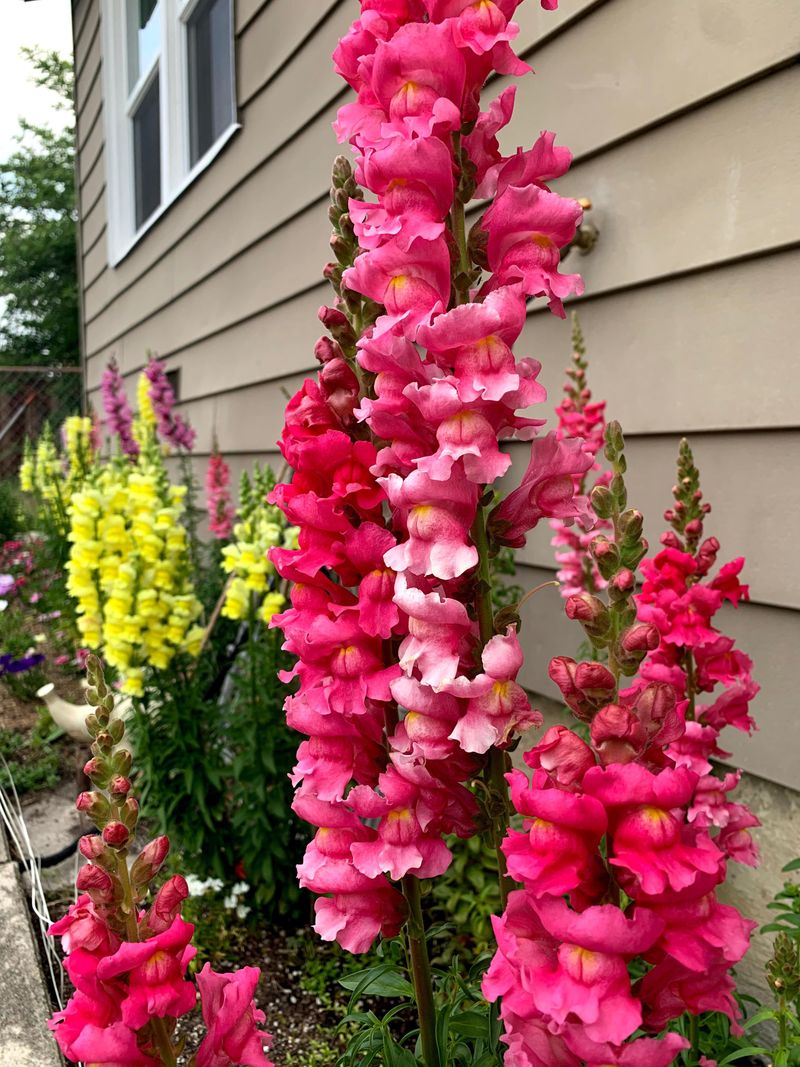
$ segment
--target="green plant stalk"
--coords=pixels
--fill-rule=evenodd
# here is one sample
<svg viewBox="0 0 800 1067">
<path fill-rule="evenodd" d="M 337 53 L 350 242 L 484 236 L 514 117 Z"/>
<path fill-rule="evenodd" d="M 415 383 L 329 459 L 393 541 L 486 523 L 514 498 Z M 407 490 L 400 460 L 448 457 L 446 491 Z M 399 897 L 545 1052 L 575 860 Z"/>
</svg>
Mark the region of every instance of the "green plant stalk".
<svg viewBox="0 0 800 1067">
<path fill-rule="evenodd" d="M 778 999 L 778 1053 L 784 1053 L 789 1051 L 789 1040 L 787 1020 L 787 1011 L 786 998 L 781 995 Z"/>
<path fill-rule="evenodd" d="M 256 621 L 256 610 L 255 593 L 251 591 L 249 599 L 248 612 L 248 668 L 250 687 L 251 715 L 253 715 L 258 701 L 258 681 L 256 661 L 256 643 L 255 639 Z"/>
<path fill-rule="evenodd" d="M 123 898 L 122 905 L 125 917 L 127 937 L 130 942 L 140 942 L 139 933 L 132 887 L 129 874 L 127 858 L 127 848 L 117 854 L 117 872 L 123 891 Z M 176 1067 L 177 1062 L 171 1040 L 163 1019 L 158 1017 L 153 1017 L 150 1023 L 156 1046 L 163 1063 L 164 1067 Z M 115 808 L 115 818 L 120 816 L 119 808 Z"/>
<path fill-rule="evenodd" d="M 699 1062 L 700 1055 L 699 1044 L 699 1021 L 698 1016 L 692 1014 L 689 1018 L 689 1038 L 690 1042 L 689 1057 L 689 1061 L 690 1067 L 695 1067 Z"/>
<path fill-rule="evenodd" d="M 694 656 L 692 651 L 689 647 L 685 654 L 686 692 L 688 703 L 686 714 L 686 720 L 695 720 L 696 704 L 696 689 Z"/>
<path fill-rule="evenodd" d="M 436 1035 L 436 1014 L 433 993 L 431 968 L 427 947 L 424 918 L 422 909 L 419 879 L 412 875 L 405 875 L 402 880 L 402 887 L 409 911 L 407 924 L 408 952 L 418 1016 L 423 1056 L 425 1067 L 443 1067 L 439 1052 Z"/>
<path fill-rule="evenodd" d="M 507 767 L 507 757 L 504 751 L 492 745 L 484 772 L 484 778 L 488 794 L 487 807 L 490 820 L 490 834 L 498 865 L 498 879 L 502 906 L 505 910 L 508 894 L 514 886 L 507 874 L 506 860 L 501 848 L 509 819 L 508 787 L 505 778 Z M 479 506 L 472 530 L 472 538 L 479 555 L 477 576 L 476 611 L 479 627 L 480 647 L 481 651 L 494 635 L 494 621 L 492 599 L 492 586 L 485 509 Z"/>
</svg>

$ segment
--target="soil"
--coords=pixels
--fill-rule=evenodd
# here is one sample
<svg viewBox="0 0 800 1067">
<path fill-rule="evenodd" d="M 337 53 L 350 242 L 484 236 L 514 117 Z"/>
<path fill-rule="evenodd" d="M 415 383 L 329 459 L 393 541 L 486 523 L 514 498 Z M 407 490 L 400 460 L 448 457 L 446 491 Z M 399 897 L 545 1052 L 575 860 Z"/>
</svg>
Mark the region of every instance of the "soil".
<svg viewBox="0 0 800 1067">
<path fill-rule="evenodd" d="M 304 934 L 291 935 L 282 929 L 265 926 L 252 930 L 243 945 L 237 947 L 237 958 L 224 961 L 218 966 L 234 969 L 246 964 L 261 967 L 261 978 L 255 1000 L 267 1017 L 263 1027 L 274 1037 L 269 1057 L 277 1063 L 303 1067 L 310 1063 L 324 1063 L 312 1057 L 322 1041 L 332 1049 L 339 1049 L 340 1038 L 335 1032 L 350 995 L 343 989 L 330 991 L 336 999 L 329 1005 L 324 1004 L 320 997 L 301 988 L 302 969 L 298 957 L 297 940 Z M 186 1064 L 202 1039 L 205 1030 L 199 1010 L 179 1021 L 178 1033 L 186 1038 L 187 1054 L 179 1063 Z M 320 944 L 320 953 L 324 954 L 326 948 Z M 325 1067 L 334 1067 L 332 1059 Z"/>
</svg>

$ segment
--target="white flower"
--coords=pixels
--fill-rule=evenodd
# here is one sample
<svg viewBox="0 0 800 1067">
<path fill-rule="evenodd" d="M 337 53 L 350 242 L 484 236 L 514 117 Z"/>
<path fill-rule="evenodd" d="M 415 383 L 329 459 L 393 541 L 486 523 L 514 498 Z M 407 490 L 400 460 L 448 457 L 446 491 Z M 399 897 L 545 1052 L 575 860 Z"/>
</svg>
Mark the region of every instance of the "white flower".
<svg viewBox="0 0 800 1067">
<path fill-rule="evenodd" d="M 242 904 L 238 904 L 236 908 L 236 914 L 238 918 L 244 920 L 251 910 L 249 906 Z"/>
</svg>

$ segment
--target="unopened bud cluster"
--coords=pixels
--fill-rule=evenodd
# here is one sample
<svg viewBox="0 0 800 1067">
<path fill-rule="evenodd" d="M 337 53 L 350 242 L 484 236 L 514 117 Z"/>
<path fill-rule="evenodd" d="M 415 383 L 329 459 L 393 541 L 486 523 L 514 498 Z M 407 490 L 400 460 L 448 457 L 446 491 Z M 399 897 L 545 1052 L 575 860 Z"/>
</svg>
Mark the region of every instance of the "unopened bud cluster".
<svg viewBox="0 0 800 1067">
<path fill-rule="evenodd" d="M 658 645 L 658 634 L 654 626 L 636 621 L 636 610 L 633 598 L 636 588 L 636 569 L 648 551 L 648 543 L 642 535 L 643 521 L 641 513 L 627 507 L 627 492 L 624 480 L 626 466 L 623 435 L 618 422 L 610 422 L 606 430 L 604 453 L 611 467 L 612 476 L 608 485 L 595 485 L 590 497 L 593 508 L 598 517 L 611 523 L 609 535 L 602 533 L 595 536 L 588 547 L 592 558 L 607 587 L 608 605 L 592 593 L 584 592 L 572 595 L 566 600 L 566 614 L 581 623 L 594 649 L 607 649 L 609 667 L 617 682 L 620 675 L 633 676 L 645 654 Z"/>
</svg>

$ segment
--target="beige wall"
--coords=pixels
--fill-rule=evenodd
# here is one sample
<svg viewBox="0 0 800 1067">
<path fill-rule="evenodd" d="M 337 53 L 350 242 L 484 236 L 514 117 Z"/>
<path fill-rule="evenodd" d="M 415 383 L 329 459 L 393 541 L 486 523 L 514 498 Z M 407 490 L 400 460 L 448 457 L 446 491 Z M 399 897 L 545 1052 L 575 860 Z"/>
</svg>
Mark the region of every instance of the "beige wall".
<svg viewBox="0 0 800 1067">
<path fill-rule="evenodd" d="M 755 708 L 762 728 L 754 740 L 730 739 L 737 759 L 756 775 L 799 788 L 800 717 L 796 710 L 794 671 L 800 643 L 800 590 L 794 534 L 800 523 L 800 389 L 798 276 L 800 224 L 795 192 L 800 160 L 800 68 L 792 65 L 800 40 L 800 8 L 795 0 L 773 0 L 756 11 L 750 0 L 564 0 L 554 15 L 527 0 L 519 11 L 521 49 L 537 73 L 519 83 L 517 112 L 504 147 L 530 143 L 542 128 L 551 128 L 575 151 L 575 164 L 559 190 L 591 198 L 601 240 L 590 256 L 569 266 L 585 273 L 588 294 L 579 304 L 591 355 L 591 383 L 628 435 L 631 501 L 647 513 L 650 540 L 656 543 L 672 480 L 679 436 L 690 433 L 714 510 L 708 524 L 728 555 L 748 554 L 752 603 L 730 617 L 730 629 L 754 658 L 763 690 Z M 87 383 L 94 396 L 106 361 L 113 353 L 128 376 L 137 372 L 150 348 L 182 371 L 183 408 L 199 432 L 199 452 L 207 454 L 213 431 L 239 471 L 257 455 L 274 455 L 284 397 L 312 367 L 317 308 L 328 296 L 319 271 L 327 256 L 326 187 L 336 144 L 329 124 L 346 93 L 331 71 L 328 55 L 358 10 L 353 0 L 235 0 L 240 132 L 114 270 L 107 267 L 98 0 L 74 3 Z M 528 653 L 525 683 L 552 696 L 545 669 L 549 655 L 573 651 L 581 636 L 563 616 L 555 591 L 547 590 L 528 603 L 523 637 Z M 568 327 L 548 314 L 533 311 L 519 350 L 543 361 L 543 379 L 555 401 L 569 354 Z M 531 584 L 553 573 L 547 530 L 540 530 L 522 554 L 521 580 Z"/>
</svg>

